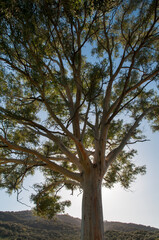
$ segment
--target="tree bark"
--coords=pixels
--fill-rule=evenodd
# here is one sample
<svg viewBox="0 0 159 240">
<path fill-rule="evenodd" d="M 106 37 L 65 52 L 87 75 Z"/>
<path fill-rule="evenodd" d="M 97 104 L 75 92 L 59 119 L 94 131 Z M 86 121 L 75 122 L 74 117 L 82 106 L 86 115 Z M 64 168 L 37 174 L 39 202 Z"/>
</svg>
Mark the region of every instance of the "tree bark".
<svg viewBox="0 0 159 240">
<path fill-rule="evenodd" d="M 98 172 L 96 168 L 94 168 L 88 175 L 84 176 L 83 189 L 82 211 L 82 215 L 81 234 L 81 240 L 104 240 L 104 230 L 103 217 L 102 202 L 101 187 L 102 179 L 99 177 Z"/>
</svg>

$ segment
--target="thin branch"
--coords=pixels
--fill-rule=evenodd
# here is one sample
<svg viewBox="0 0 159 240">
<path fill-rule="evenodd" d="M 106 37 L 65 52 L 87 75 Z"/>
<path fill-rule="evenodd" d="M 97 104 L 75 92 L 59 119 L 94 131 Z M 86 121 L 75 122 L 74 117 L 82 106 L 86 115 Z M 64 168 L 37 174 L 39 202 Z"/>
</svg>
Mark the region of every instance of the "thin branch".
<svg viewBox="0 0 159 240">
<path fill-rule="evenodd" d="M 84 136 L 87 124 L 87 120 L 90 108 L 90 102 L 89 102 L 85 116 L 84 124 L 83 129 L 81 135 L 81 141 L 82 141 Z"/>
<path fill-rule="evenodd" d="M 17 188 L 16 193 L 17 191 L 17 202 L 18 202 L 23 205 L 30 208 L 32 207 L 30 206 L 25 203 L 20 200 L 22 199 L 19 199 L 19 195 L 21 194 L 22 190 L 20 192 Z"/>
<path fill-rule="evenodd" d="M 142 140 L 138 140 L 131 142 L 127 142 L 127 145 L 131 145 L 132 144 L 146 142 L 151 140 L 148 139 L 144 139 Z"/>
<path fill-rule="evenodd" d="M 159 72 L 159 68 L 157 69 L 153 72 L 144 78 L 136 84 L 128 89 L 125 94 L 127 94 L 132 91 L 136 89 L 142 85 L 142 84 L 146 82 L 150 79 L 156 76 L 157 76 L 157 75 Z"/>
</svg>

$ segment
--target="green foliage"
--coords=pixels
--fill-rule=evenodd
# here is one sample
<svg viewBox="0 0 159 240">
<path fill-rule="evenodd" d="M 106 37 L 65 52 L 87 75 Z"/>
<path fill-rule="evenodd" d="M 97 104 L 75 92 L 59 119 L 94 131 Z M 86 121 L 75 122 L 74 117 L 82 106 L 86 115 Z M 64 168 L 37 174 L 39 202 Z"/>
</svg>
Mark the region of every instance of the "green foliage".
<svg viewBox="0 0 159 240">
<path fill-rule="evenodd" d="M 119 154 L 118 158 L 113 162 L 106 175 L 104 179 L 105 180 L 104 185 L 107 187 L 111 188 L 114 184 L 115 183 L 119 182 L 123 188 L 127 189 L 130 187 L 131 183 L 135 181 L 136 179 L 136 175 L 141 174 L 143 174 L 142 175 L 146 173 L 146 167 L 144 166 L 136 166 L 131 160 L 134 156 L 136 154 L 136 150 L 132 150 L 128 152 L 123 151 Z"/>
<path fill-rule="evenodd" d="M 37 193 L 36 195 L 32 194 L 31 199 L 34 203 L 36 207 L 35 206 L 34 210 L 38 216 L 41 216 L 46 217 L 50 219 L 58 213 L 63 212 L 64 212 L 64 210 L 65 206 L 69 207 L 71 203 L 69 202 L 71 201 L 65 201 L 61 202 L 59 201 L 61 197 L 56 194 L 54 188 L 49 188 L 49 191 L 44 190 L 47 189 L 45 186 L 41 186 L 37 184 L 33 187 L 36 189 Z"/>
<path fill-rule="evenodd" d="M 137 231 L 125 233 L 117 231 L 108 231 L 106 232 L 105 233 L 105 240 L 118 239 L 121 240 L 148 240 L 152 239 L 153 240 L 157 240 L 159 238 L 159 234 L 157 233 L 148 232 L 144 231 Z"/>
<path fill-rule="evenodd" d="M 147 140 L 139 126 L 143 118 L 147 119 L 154 131 L 159 131 L 159 98 L 158 93 L 159 89 L 158 78 L 159 71 L 158 64 L 159 60 L 158 47 L 158 0 L 139 0 L 135 1 L 127 0 L 120 1 L 90 0 L 63 0 L 59 1 L 53 0 L 20 0 L 14 1 L 8 0 L 0 2 L 0 187 L 8 188 L 8 192 L 17 191 L 22 188 L 25 177 L 34 173 L 34 169 L 40 169 L 45 179 L 43 185 L 37 184 L 37 195 L 32 195 L 32 200 L 36 205 L 35 209 L 41 215 L 46 214 L 49 218 L 60 211 L 64 211 L 64 206 L 68 206 L 69 202 L 60 202 L 60 198 L 57 194 L 58 190 L 64 186 L 71 191 L 82 187 L 85 175 L 94 167 L 98 173 L 100 179 L 104 177 L 104 186 L 111 187 L 119 181 L 123 187 L 127 189 L 135 179 L 137 175 L 145 173 L 145 166 L 136 166 L 133 161 L 136 151 L 132 148 L 128 149 L 132 144 Z"/>
</svg>

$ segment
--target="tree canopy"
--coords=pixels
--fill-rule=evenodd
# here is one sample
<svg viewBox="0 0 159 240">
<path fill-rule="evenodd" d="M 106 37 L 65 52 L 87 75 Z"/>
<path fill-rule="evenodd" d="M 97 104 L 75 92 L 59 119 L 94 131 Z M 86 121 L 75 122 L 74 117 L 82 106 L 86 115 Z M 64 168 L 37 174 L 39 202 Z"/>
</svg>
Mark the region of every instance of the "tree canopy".
<svg viewBox="0 0 159 240">
<path fill-rule="evenodd" d="M 112 187 L 116 182 L 120 182 L 123 187 L 128 188 L 138 173 L 145 174 L 145 166 L 136 166 L 132 159 L 137 152 L 132 147 L 133 143 L 145 141 L 146 137 L 139 126 L 143 119 L 147 119 L 154 131 L 159 130 L 159 100 L 158 89 L 159 63 L 158 6 L 158 0 L 128 0 L 118 1 L 75 0 L 71 1 L 59 0 L 9 0 L 0 2 L 0 187 L 7 188 L 9 193 L 22 188 L 25 177 L 34 174 L 35 169 L 41 169 L 46 181 L 42 185 L 38 183 L 34 186 L 37 192 L 32 198 L 40 215 L 45 214 L 50 217 L 64 209 L 65 205 L 70 205 L 69 201 L 61 202 L 57 193 L 60 188 L 65 187 L 72 190 L 83 187 L 83 177 L 96 167 L 105 187 Z"/>
</svg>

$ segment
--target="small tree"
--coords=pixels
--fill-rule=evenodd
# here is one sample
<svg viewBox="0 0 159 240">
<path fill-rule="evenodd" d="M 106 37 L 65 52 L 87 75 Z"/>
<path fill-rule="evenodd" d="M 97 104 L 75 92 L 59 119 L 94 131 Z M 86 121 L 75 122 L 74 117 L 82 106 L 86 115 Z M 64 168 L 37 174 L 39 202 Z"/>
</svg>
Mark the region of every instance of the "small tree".
<svg viewBox="0 0 159 240">
<path fill-rule="evenodd" d="M 138 126 L 144 118 L 148 119 L 154 130 L 158 130 L 159 97 L 158 92 L 159 57 L 158 24 L 158 0 L 125 0 L 114 5 L 114 1 L 76 0 L 45 0 L 10 0 L 1 2 L 0 33 L 0 96 L 1 100 L 0 113 L 0 186 L 11 192 L 21 188 L 25 177 L 33 173 L 36 168 L 41 170 L 45 178 L 43 185 L 36 184 L 37 195 L 32 195 L 32 199 L 36 205 L 35 209 L 39 214 L 51 217 L 58 212 L 62 211 L 69 202 L 60 202 L 60 198 L 56 193 L 59 188 L 64 186 L 72 190 L 79 188 L 83 189 L 81 240 L 104 240 L 102 204 L 101 197 L 101 186 L 112 187 L 116 182 L 120 182 L 123 187 L 128 188 L 137 175 L 145 173 L 145 166 L 138 167 L 131 161 L 137 151 L 126 147 L 130 144 L 146 140 Z"/>
</svg>

